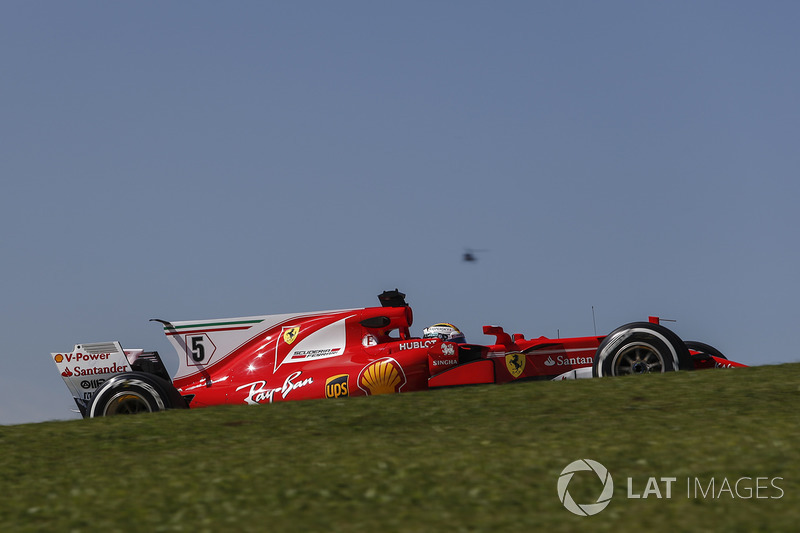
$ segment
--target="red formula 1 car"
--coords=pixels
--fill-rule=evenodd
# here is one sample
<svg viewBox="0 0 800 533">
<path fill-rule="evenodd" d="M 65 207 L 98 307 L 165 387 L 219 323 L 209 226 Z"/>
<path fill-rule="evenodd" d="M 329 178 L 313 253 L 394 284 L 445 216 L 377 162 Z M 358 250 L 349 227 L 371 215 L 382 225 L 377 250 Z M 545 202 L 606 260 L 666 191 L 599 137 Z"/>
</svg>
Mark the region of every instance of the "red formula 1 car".
<svg viewBox="0 0 800 533">
<path fill-rule="evenodd" d="M 685 342 L 655 319 L 623 325 L 605 336 L 556 339 L 526 339 L 520 334 L 509 335 L 499 326 L 484 326 L 484 333 L 496 337 L 493 345 L 463 344 L 437 338 L 413 338 L 409 331 L 414 317 L 404 295 L 396 290 L 379 294 L 381 307 L 212 320 L 171 322 L 157 319 L 180 358 L 176 373 L 171 379 L 158 353 L 123 349 L 119 342 L 78 344 L 72 352 L 51 354 L 83 417 L 92 417 L 158 411 L 171 408 L 193 408 L 224 404 L 258 404 L 289 400 L 372 395 L 422 390 L 437 387 L 510 382 L 529 379 L 571 379 L 717 367 L 746 366 L 728 360 L 711 346 L 695 342 Z"/>
</svg>

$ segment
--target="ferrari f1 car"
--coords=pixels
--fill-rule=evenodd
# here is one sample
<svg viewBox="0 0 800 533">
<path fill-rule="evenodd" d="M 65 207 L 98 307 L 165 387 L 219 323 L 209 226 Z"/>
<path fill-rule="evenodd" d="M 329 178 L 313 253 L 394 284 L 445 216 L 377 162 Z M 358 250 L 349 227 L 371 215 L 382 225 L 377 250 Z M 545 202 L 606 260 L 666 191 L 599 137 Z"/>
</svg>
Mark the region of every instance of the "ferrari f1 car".
<svg viewBox="0 0 800 533">
<path fill-rule="evenodd" d="M 261 404 L 289 400 L 377 395 L 443 387 L 510 382 L 534 379 L 571 379 L 724 367 L 746 366 L 726 359 L 717 349 L 699 342 L 684 342 L 652 316 L 648 322 L 635 322 L 621 326 L 605 336 L 556 339 L 545 338 L 527 339 L 521 334 L 508 335 L 500 326 L 484 326 L 484 333 L 494 337 L 496 342 L 486 345 L 464 344 L 436 338 L 413 338 L 409 332 L 414 316 L 402 293 L 396 290 L 379 294 L 380 307 L 197 321 L 158 321 L 179 356 L 177 371 L 171 378 L 157 351 L 123 349 L 119 342 L 77 344 L 72 351 L 51 354 L 83 417 L 93 417 L 158 411 L 175 408 L 195 408 L 223 404 Z"/>
</svg>

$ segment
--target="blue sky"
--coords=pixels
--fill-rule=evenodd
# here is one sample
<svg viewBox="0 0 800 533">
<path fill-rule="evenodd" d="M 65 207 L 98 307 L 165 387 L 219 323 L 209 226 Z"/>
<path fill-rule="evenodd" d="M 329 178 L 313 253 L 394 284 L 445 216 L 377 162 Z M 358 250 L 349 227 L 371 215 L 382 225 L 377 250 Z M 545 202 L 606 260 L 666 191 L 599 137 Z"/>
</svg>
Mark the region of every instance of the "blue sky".
<svg viewBox="0 0 800 533">
<path fill-rule="evenodd" d="M 120 340 L 124 347 L 158 349 L 174 369 L 175 354 L 151 318 L 185 320 L 377 305 L 376 294 L 397 287 L 406 293 L 416 315 L 413 334 L 435 321 L 455 321 L 473 342 L 487 342 L 480 326 L 493 323 L 530 336 L 593 335 L 593 306 L 599 334 L 654 314 L 678 321 L 671 326 L 682 338 L 712 343 L 734 359 L 752 365 L 800 361 L 795 339 L 800 288 L 798 141 L 800 134 L 800 5 L 794 2 L 203 2 L 9 2 L 0 4 L 0 148 L 2 248 L 0 325 L 6 361 L 0 377 L 0 425 L 74 418 L 72 401 L 48 354 L 84 342 Z M 475 264 L 459 261 L 466 248 L 485 249 Z"/>
</svg>

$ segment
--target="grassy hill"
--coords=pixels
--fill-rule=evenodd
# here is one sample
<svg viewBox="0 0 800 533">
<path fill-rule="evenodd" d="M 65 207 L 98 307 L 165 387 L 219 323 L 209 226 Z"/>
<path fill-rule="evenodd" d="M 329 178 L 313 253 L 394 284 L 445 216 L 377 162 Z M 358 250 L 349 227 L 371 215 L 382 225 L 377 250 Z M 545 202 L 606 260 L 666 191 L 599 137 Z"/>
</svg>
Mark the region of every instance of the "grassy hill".
<svg viewBox="0 0 800 533">
<path fill-rule="evenodd" d="M 800 364 L 572 382 L 535 382 L 454 389 L 380 397 L 286 403 L 260 407 L 236 406 L 125 417 L 0 427 L 0 531 L 534 531 L 606 530 L 611 531 L 796 531 L 800 520 L 800 415 Z M 583 457 L 602 463 L 613 477 L 615 491 L 608 507 L 596 516 L 580 517 L 569 513 L 559 501 L 556 483 L 563 468 Z M 590 472 L 576 474 L 568 490 L 578 503 L 594 503 L 602 483 Z M 667 483 L 660 478 L 673 478 L 670 499 L 664 498 Z"/>
</svg>

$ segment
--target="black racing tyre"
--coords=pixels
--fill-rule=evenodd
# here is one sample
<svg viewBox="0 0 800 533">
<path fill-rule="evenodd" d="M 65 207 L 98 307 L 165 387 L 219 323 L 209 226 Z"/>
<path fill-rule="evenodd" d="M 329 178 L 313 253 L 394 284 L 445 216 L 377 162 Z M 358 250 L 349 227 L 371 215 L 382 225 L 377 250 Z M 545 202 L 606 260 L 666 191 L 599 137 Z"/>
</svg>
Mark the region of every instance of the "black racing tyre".
<svg viewBox="0 0 800 533">
<path fill-rule="evenodd" d="M 708 355 L 727 360 L 727 357 L 720 352 L 719 350 L 712 346 L 698 341 L 685 341 L 685 345 L 686 345 L 688 349 L 699 352 L 702 354 Z"/>
<path fill-rule="evenodd" d="M 89 404 L 87 411 L 87 418 L 106 416 L 125 415 L 161 411 L 174 408 L 187 408 L 186 402 L 174 386 L 169 382 L 157 376 L 141 372 L 130 372 L 117 375 L 105 382 L 95 392 Z"/>
<path fill-rule="evenodd" d="M 604 338 L 596 352 L 593 364 L 593 376 L 597 377 L 652 373 L 660 373 L 682 369 L 687 370 L 695 367 L 685 344 L 675 333 L 661 325 L 647 322 L 636 322 L 621 326 Z"/>
</svg>

